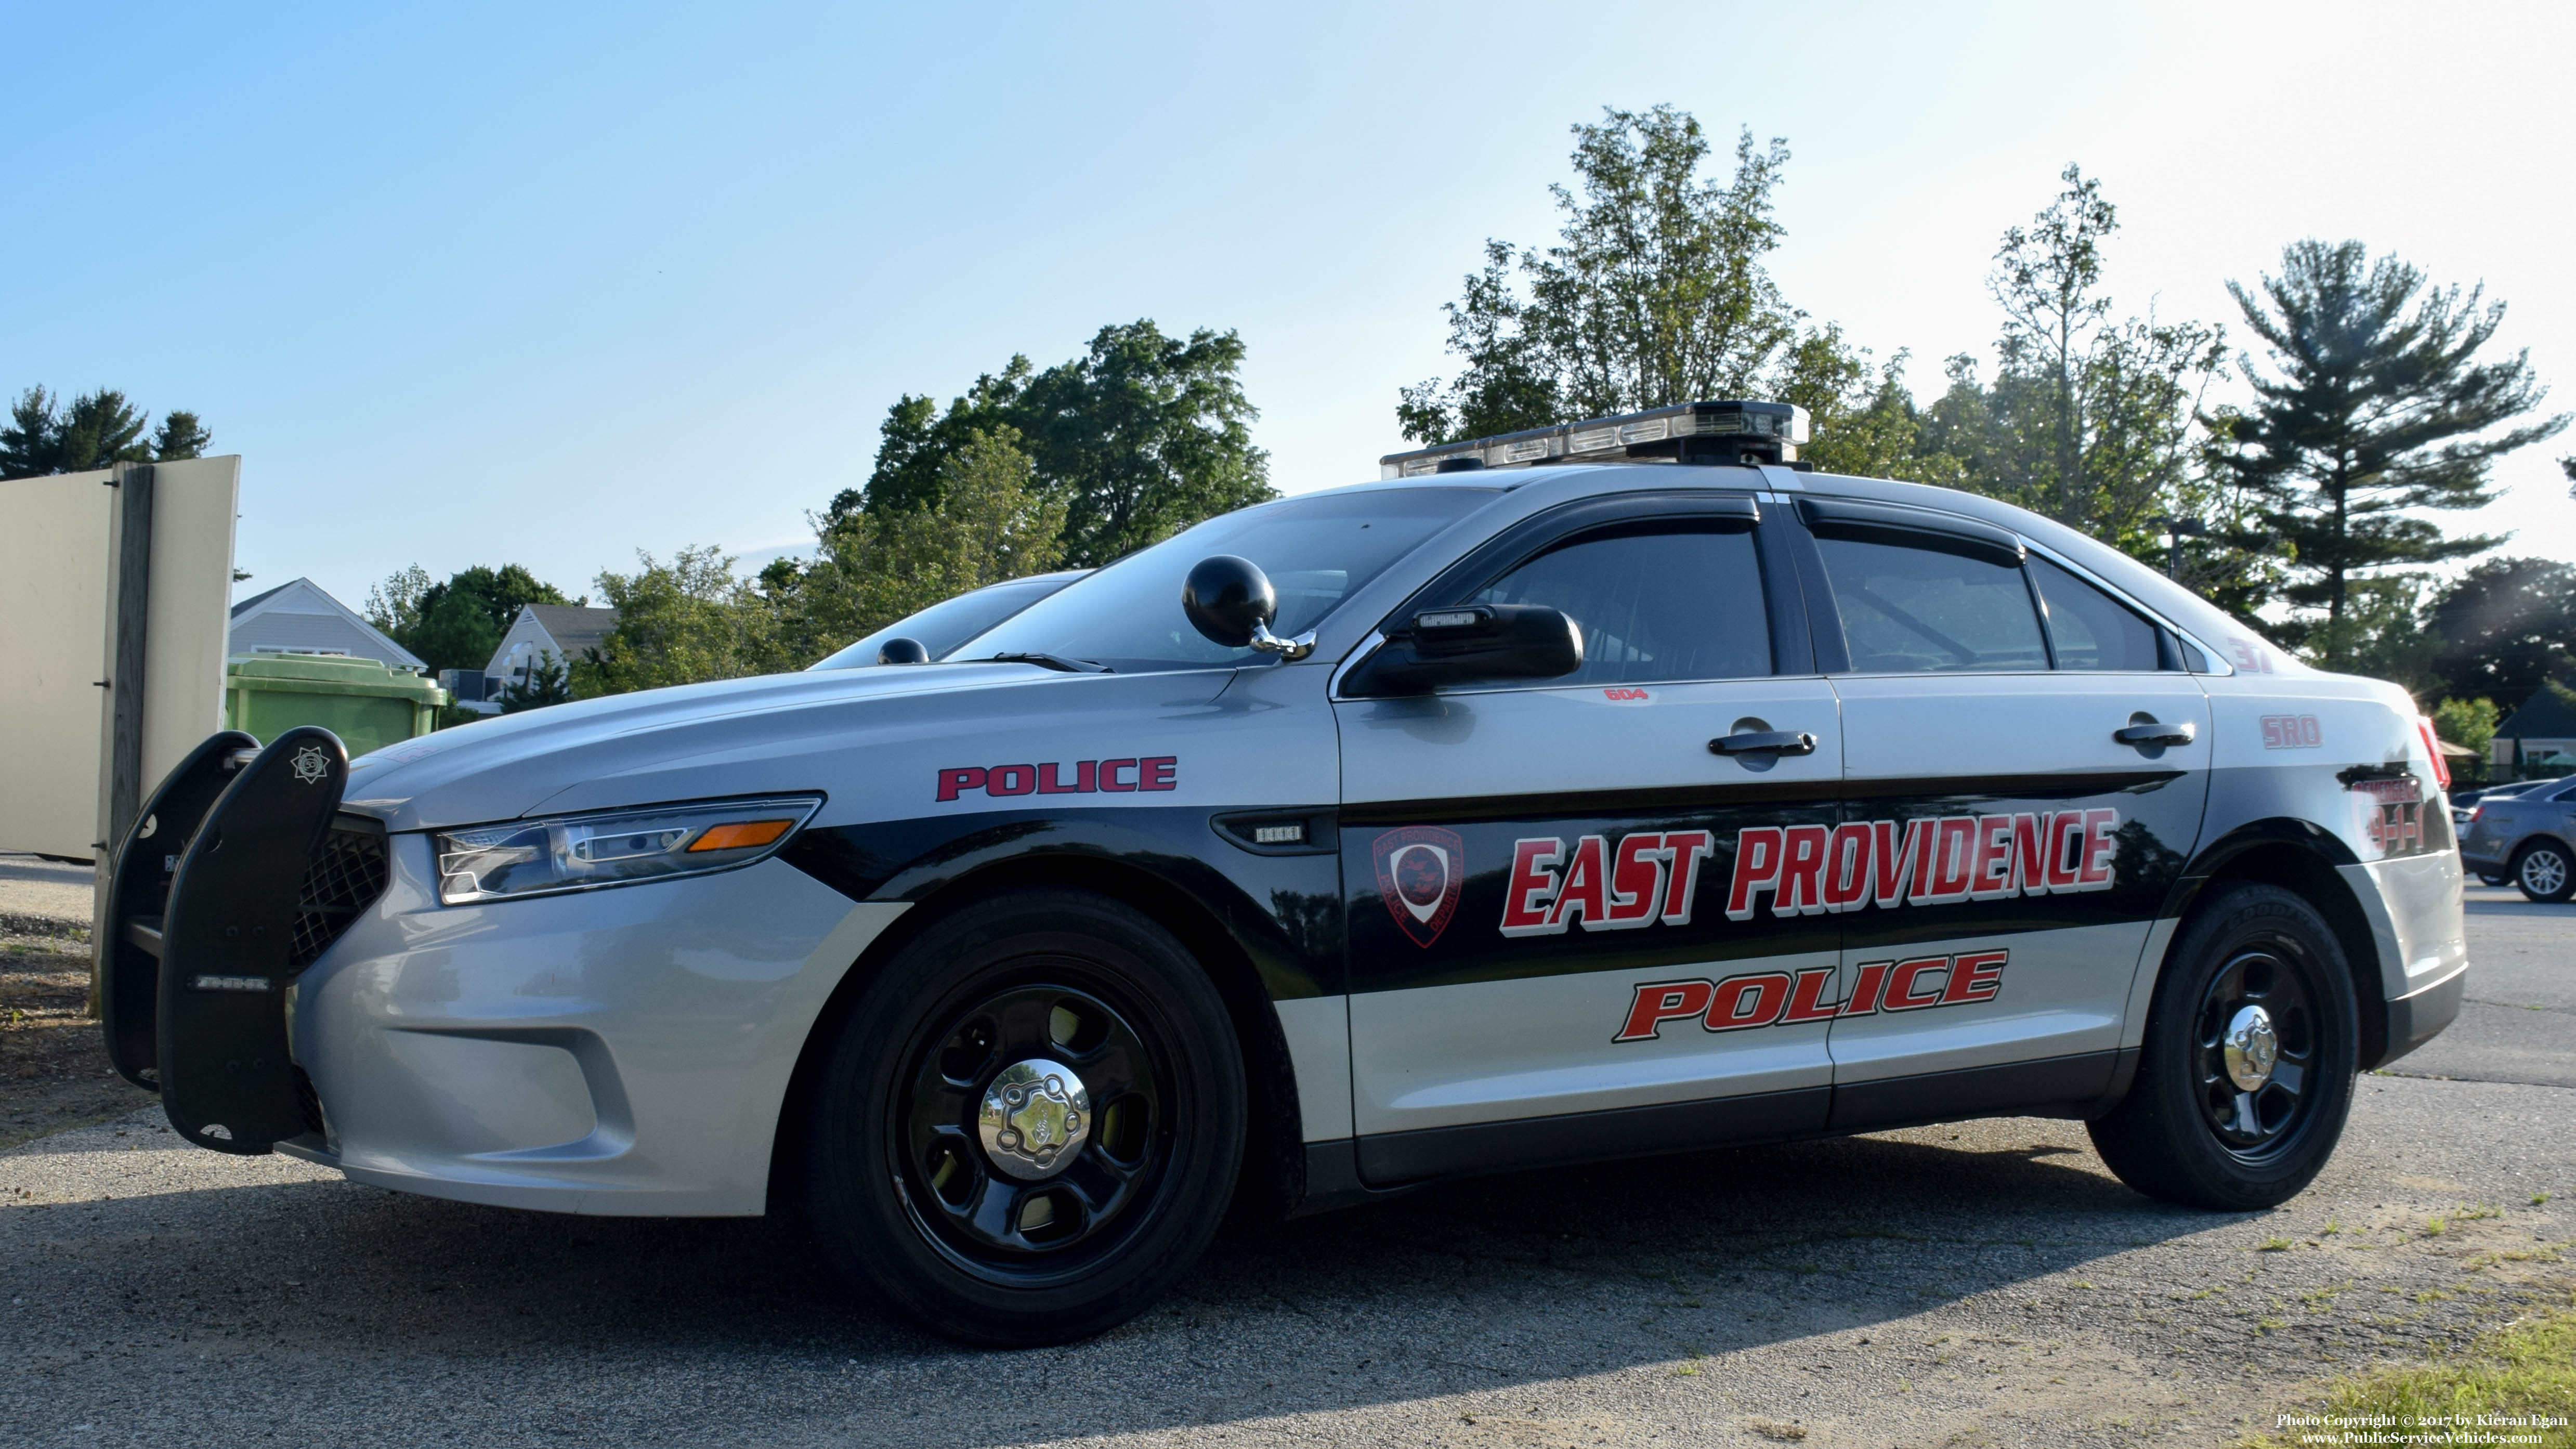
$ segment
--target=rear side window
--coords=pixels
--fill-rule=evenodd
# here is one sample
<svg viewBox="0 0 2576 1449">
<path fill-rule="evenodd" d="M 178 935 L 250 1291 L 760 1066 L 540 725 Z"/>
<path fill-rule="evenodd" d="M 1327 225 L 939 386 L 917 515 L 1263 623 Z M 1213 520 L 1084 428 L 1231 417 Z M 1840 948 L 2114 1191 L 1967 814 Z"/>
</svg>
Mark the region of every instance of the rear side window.
<svg viewBox="0 0 2576 1449">
<path fill-rule="evenodd" d="M 1969 552 L 1849 538 L 1817 537 L 1816 542 L 1843 625 L 1852 670 L 1859 673 L 2043 671 L 2050 667 L 2039 616 L 2021 569 Z"/>
<path fill-rule="evenodd" d="M 1769 675 L 1773 669 L 1767 615 L 1753 536 L 1747 531 L 1697 531 L 1665 526 L 1582 539 L 1551 550 L 1519 566 L 1471 596 L 1470 603 L 1547 605 L 1569 616 L 1581 631 L 1585 659 L 1579 673 L 1548 683 L 1592 685 L 1725 679 Z"/>
<path fill-rule="evenodd" d="M 2161 667 L 2155 627 L 2126 607 L 2048 560 L 2032 555 L 2026 564 L 2043 599 L 2058 669 L 2101 671 L 2153 671 Z"/>
</svg>

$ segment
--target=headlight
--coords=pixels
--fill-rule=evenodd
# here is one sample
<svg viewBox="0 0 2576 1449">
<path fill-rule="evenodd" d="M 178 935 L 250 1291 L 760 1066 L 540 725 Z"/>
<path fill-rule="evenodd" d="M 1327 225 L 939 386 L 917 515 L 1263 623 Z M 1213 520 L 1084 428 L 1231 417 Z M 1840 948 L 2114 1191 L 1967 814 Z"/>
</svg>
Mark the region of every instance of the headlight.
<svg viewBox="0 0 2576 1449">
<path fill-rule="evenodd" d="M 718 871 L 744 865 L 775 853 L 822 804 L 820 796 L 802 796 L 670 806 L 637 811 L 544 818 L 435 834 L 442 903 L 452 905 L 594 888 Z"/>
</svg>

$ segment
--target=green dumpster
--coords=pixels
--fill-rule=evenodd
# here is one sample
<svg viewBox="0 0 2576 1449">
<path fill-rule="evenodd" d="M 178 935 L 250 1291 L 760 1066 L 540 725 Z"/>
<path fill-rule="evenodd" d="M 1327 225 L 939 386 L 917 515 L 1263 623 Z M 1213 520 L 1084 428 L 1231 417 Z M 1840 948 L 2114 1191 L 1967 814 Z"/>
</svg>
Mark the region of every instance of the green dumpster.
<svg viewBox="0 0 2576 1449">
<path fill-rule="evenodd" d="M 233 657 L 227 661 L 224 715 L 226 727 L 247 732 L 264 743 L 295 726 L 320 725 L 338 734 L 352 758 L 431 731 L 448 696 L 433 680 L 373 660 L 320 655 L 264 654 Z"/>
</svg>

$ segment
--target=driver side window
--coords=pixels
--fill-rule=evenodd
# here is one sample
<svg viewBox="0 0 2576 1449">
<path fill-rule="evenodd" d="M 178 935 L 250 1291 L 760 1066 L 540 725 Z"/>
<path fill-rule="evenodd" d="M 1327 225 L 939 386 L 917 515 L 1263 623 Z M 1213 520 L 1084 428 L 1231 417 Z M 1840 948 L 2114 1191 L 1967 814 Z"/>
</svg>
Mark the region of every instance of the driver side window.
<svg viewBox="0 0 2576 1449">
<path fill-rule="evenodd" d="M 1462 602 L 1552 606 L 1575 622 L 1582 638 L 1585 662 L 1577 673 L 1547 682 L 1550 686 L 1635 684 L 1757 677 L 1773 672 L 1769 626 L 1753 536 L 1747 530 L 1714 531 L 1664 523 L 1651 529 L 1585 536 L 1525 562 Z"/>
</svg>

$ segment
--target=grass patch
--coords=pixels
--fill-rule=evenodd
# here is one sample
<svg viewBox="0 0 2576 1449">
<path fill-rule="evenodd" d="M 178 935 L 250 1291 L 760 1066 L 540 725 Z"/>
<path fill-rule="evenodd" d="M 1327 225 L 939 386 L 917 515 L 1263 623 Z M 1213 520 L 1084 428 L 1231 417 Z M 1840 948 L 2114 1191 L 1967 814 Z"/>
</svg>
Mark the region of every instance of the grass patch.
<svg viewBox="0 0 2576 1449">
<path fill-rule="evenodd" d="M 2576 1430 L 2568 1422 L 2576 1412 L 2576 1297 L 2568 1304 L 2488 1334 L 2464 1353 L 2439 1357 L 2419 1365 L 2378 1370 L 2335 1381 L 2302 1412 L 2339 1416 L 2396 1416 L 2399 1423 L 2491 1414 L 2532 1421 L 2519 1427 L 2490 1426 L 2493 1431 L 2537 1435 L 2530 1441 L 2554 1449 L 2576 1449 Z M 2243 1440 L 2243 1449 L 2284 1449 L 2299 1442 L 2299 1435 L 2328 1427 L 2284 1424 L 2274 1434 Z"/>
</svg>

